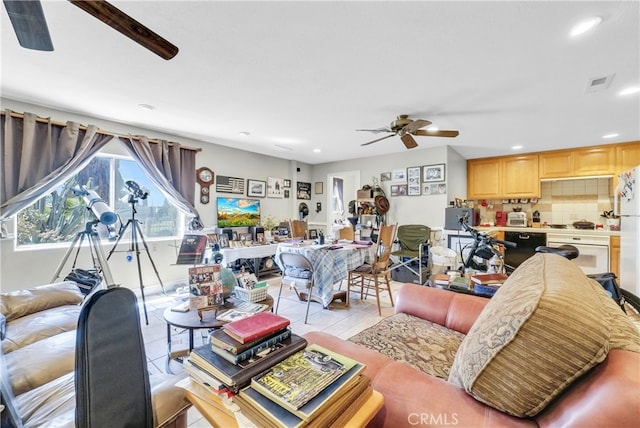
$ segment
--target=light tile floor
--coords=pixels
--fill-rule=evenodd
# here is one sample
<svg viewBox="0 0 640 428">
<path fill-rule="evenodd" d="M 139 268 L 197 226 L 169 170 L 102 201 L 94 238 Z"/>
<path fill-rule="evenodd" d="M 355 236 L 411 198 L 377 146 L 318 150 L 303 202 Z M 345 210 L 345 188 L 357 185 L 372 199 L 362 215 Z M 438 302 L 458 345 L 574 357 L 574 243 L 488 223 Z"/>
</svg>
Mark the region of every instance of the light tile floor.
<svg viewBox="0 0 640 428">
<path fill-rule="evenodd" d="M 312 302 L 309 313 L 308 324 L 304 324 L 306 303 L 299 300 L 292 290 L 284 288 L 278 313 L 290 319 L 292 331 L 300 336 L 311 331 L 326 331 L 336 336 L 347 339 L 364 329 L 393 314 L 394 310 L 389 301 L 388 293 L 381 293 L 382 316 L 379 317 L 375 296 L 360 301 L 359 294 L 352 292 L 349 308 L 339 301 L 333 302 L 327 310 L 323 309 L 321 304 Z M 180 298 L 174 291 L 167 289 L 167 295 L 160 293 L 145 296 L 149 325 L 144 322 L 143 307 L 140 308 L 143 334 L 150 372 L 164 372 L 167 358 L 167 341 L 166 324 L 163 317 L 164 310 L 180 302 Z M 172 350 L 188 348 L 188 333 L 182 329 L 173 328 L 171 332 Z M 193 406 L 189 411 L 189 428 L 202 428 L 211 426 Z M 265 277 L 269 284 L 269 294 L 276 300 L 280 282 L 280 275 Z M 200 334 L 194 333 L 194 345 L 198 346 L 207 342 L 206 330 L 202 330 Z M 182 372 L 179 362 L 171 361 L 171 370 L 176 373 Z M 392 289 L 394 300 L 401 283 L 392 281 Z M 346 279 L 342 287 L 346 287 Z"/>
</svg>

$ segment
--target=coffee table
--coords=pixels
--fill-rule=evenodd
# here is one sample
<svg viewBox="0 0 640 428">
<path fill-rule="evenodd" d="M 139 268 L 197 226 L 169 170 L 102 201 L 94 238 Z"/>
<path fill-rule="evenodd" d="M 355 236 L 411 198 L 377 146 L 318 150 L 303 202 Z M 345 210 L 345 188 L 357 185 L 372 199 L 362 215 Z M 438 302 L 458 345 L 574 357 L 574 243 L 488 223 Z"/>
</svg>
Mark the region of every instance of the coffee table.
<svg viewBox="0 0 640 428">
<path fill-rule="evenodd" d="M 203 311 L 199 315 L 198 310 L 190 310 L 186 312 L 180 312 L 172 311 L 170 307 L 166 308 L 163 314 L 164 319 L 167 324 L 167 352 L 166 373 L 173 373 L 170 369 L 170 363 L 172 359 L 178 359 L 186 356 L 190 353 L 194 346 L 194 331 L 200 329 L 218 329 L 228 322 L 216 319 L 217 314 L 232 309 L 236 306 L 233 300 L 227 300 L 225 305 L 215 309 Z M 171 330 L 172 326 L 184 329 L 188 331 L 189 341 L 188 349 L 172 352 L 171 335 Z M 255 303 L 266 304 L 265 312 L 272 310 L 274 299 L 268 294 L 265 300 Z"/>
</svg>

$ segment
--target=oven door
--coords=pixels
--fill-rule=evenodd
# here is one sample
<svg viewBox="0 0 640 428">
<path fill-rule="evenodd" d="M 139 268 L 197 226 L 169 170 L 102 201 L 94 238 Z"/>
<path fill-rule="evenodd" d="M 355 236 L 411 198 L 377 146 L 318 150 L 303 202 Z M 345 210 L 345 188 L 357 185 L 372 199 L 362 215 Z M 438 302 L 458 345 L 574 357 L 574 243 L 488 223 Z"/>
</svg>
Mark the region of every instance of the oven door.
<svg viewBox="0 0 640 428">
<path fill-rule="evenodd" d="M 573 237 L 566 235 L 560 239 L 555 239 L 557 235 L 553 237 L 549 236 L 547 245 L 551 247 L 556 247 L 562 245 L 569 244 L 575 246 L 579 251 L 580 256 L 571 261 L 577 264 L 585 274 L 595 274 L 609 272 L 609 252 L 608 237 L 589 237 L 587 238 Z M 605 238 L 600 242 L 601 238 Z"/>
</svg>

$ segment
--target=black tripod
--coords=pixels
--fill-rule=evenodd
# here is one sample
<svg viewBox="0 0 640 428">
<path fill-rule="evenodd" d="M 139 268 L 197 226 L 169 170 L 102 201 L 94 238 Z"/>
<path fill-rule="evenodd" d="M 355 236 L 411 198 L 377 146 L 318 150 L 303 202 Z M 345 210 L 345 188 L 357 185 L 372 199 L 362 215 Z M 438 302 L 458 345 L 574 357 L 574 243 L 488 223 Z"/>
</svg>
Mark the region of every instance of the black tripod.
<svg viewBox="0 0 640 428">
<path fill-rule="evenodd" d="M 109 259 L 116 249 L 121 239 L 130 226 L 131 234 L 130 244 L 128 252 L 131 253 L 135 253 L 136 258 L 140 289 L 142 298 L 146 324 L 149 324 L 146 306 L 140 256 L 140 251 L 138 237 L 142 241 L 143 245 L 156 276 L 162 288 L 163 294 L 166 294 L 163 284 L 155 264 L 151 256 L 146 242 L 139 224 L 139 220 L 135 217 L 137 213 L 135 205 L 138 201 L 133 195 L 129 195 L 128 203 L 131 205 L 132 215 L 125 225 L 120 228 L 119 235 L 115 244 L 107 256 L 107 261 Z"/>
</svg>

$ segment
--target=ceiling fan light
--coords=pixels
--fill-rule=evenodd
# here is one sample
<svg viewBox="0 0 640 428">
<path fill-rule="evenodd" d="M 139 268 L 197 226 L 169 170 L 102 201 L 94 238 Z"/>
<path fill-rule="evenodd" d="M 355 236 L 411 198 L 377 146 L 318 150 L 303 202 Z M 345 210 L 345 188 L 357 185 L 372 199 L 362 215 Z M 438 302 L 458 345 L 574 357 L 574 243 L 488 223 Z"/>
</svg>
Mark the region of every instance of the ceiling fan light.
<svg viewBox="0 0 640 428">
<path fill-rule="evenodd" d="M 581 22 L 572 28 L 570 35 L 572 37 L 576 37 L 592 29 L 601 23 L 602 17 L 596 16 L 587 19 Z"/>
<path fill-rule="evenodd" d="M 433 125 L 426 128 L 427 133 L 428 132 L 434 132 L 434 133 L 439 131 L 439 130 L 438 126 Z"/>
</svg>

